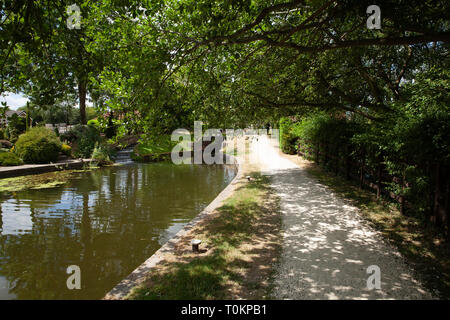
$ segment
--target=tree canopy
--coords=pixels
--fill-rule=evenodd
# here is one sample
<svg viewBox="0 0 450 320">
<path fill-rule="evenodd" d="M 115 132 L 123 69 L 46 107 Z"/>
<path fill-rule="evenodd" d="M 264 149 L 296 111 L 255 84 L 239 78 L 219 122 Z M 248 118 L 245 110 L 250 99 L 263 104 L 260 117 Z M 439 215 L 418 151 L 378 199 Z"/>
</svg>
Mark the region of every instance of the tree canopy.
<svg viewBox="0 0 450 320">
<path fill-rule="evenodd" d="M 429 69 L 448 70 L 449 12 L 448 1 L 399 0 L 376 1 L 381 10 L 381 29 L 370 29 L 365 25 L 369 16 L 366 12 L 372 1 L 358 0 L 327 1 L 323 0 L 263 1 L 238 0 L 234 1 L 189 0 L 149 1 L 81 1 L 77 3 L 81 10 L 81 26 L 80 30 L 67 28 L 69 1 L 1 1 L 1 91 L 23 92 L 32 98 L 35 104 L 45 107 L 76 93 L 81 107 L 81 120 L 85 123 L 84 106 L 87 93 L 92 99 L 97 109 L 104 112 L 112 110 L 118 114 L 126 130 L 169 131 L 176 127 L 192 125 L 193 120 L 202 120 L 209 126 L 239 126 L 251 123 L 259 123 L 285 115 L 307 113 L 313 110 L 345 112 L 376 122 L 395 110 L 393 104 L 398 101 L 406 101 L 408 94 L 405 90 L 418 73 Z"/>
</svg>

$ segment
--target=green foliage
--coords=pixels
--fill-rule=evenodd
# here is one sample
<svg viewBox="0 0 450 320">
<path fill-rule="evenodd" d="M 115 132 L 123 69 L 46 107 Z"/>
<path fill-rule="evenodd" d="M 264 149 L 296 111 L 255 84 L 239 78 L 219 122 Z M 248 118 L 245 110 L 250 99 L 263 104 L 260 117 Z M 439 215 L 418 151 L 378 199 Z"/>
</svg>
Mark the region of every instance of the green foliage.
<svg viewBox="0 0 450 320">
<path fill-rule="evenodd" d="M 86 107 L 86 118 L 88 121 L 93 119 L 99 116 L 99 114 L 95 108 L 93 107 Z"/>
<path fill-rule="evenodd" d="M 76 96 L 85 96 L 81 90 L 77 95 L 74 88 L 85 88 L 99 112 L 114 111 L 121 115 L 116 124 L 118 130 L 127 133 L 170 133 L 173 129 L 192 125 L 193 120 L 201 120 L 214 127 L 227 127 L 259 124 L 295 114 L 302 115 L 312 110 L 347 110 L 365 117 L 376 118 L 389 110 L 390 103 L 402 96 L 401 82 L 413 79 L 417 70 L 428 68 L 431 62 L 444 63 L 448 55 L 443 32 L 448 29 L 447 2 L 443 0 L 427 1 L 381 1 L 384 28 L 376 31 L 361 27 L 361 20 L 370 1 L 350 0 L 336 6 L 313 0 L 281 3 L 276 1 L 198 1 L 186 0 L 162 2 L 108 1 L 95 2 L 84 0 L 77 4 L 82 8 L 83 26 L 79 31 L 60 27 L 67 18 L 65 11 L 68 2 L 22 1 L 3 8 L 2 35 L 5 40 L 2 47 L 2 89 L 24 92 L 47 113 L 41 119 L 72 123 L 69 107 Z M 315 25 L 301 25 L 313 14 Z M 89 120 L 94 110 L 86 108 L 86 115 Z M 412 32 L 411 21 L 415 24 Z"/>
<path fill-rule="evenodd" d="M 181 143 L 182 147 L 187 150 L 191 147 L 190 140 L 190 136 L 183 139 L 183 142 L 179 141 L 171 141 L 171 135 L 164 134 L 162 135 L 151 135 L 143 134 L 138 144 L 135 148 L 131 156 L 134 161 L 143 162 L 154 162 L 170 160 L 171 156 L 170 154 L 173 148 L 177 145 Z"/>
<path fill-rule="evenodd" d="M 425 212 L 430 205 L 429 198 L 422 195 L 432 193 L 436 182 L 434 173 L 429 171 L 437 164 L 446 165 L 450 164 L 450 103 L 447 91 L 450 85 L 449 71 L 433 68 L 418 75 L 414 83 L 405 84 L 404 89 L 405 99 L 394 104 L 395 112 L 386 117 L 383 122 L 365 126 L 365 130 L 355 135 L 352 139 L 358 149 L 365 149 L 368 153 L 366 164 L 373 171 L 382 161 L 385 165 L 389 174 L 404 178 L 408 182 L 407 186 L 402 185 L 400 181 L 389 183 L 390 189 L 397 194 L 404 195 L 418 211 Z"/>
<path fill-rule="evenodd" d="M 99 144 L 97 141 L 93 150 L 91 157 L 97 164 L 99 166 L 107 165 L 113 163 L 111 160 L 111 156 L 113 155 L 113 149 L 107 145 L 103 144 Z"/>
<path fill-rule="evenodd" d="M 280 131 L 280 147 L 283 152 L 289 154 L 295 154 L 298 137 L 293 132 L 293 130 L 294 120 L 290 118 L 284 117 L 280 119 L 279 129 Z"/>
<path fill-rule="evenodd" d="M 84 126 L 80 125 L 77 125 L 71 129 L 61 134 L 60 133 L 60 137 L 61 141 L 64 141 L 72 143 L 76 141 L 79 136 L 81 135 L 81 131 L 85 130 Z"/>
<path fill-rule="evenodd" d="M 92 119 L 88 121 L 87 124 L 89 126 L 94 128 L 98 130 L 100 130 L 100 125 L 98 120 L 96 119 Z"/>
<path fill-rule="evenodd" d="M 104 133 L 107 139 L 110 139 L 116 136 L 116 125 L 114 124 L 113 117 L 111 116 L 107 118 L 109 119 L 108 120 L 100 119 L 103 121 L 99 121 L 99 119 L 92 119 L 87 122 L 87 125 L 95 129 L 99 132 Z"/>
<path fill-rule="evenodd" d="M 405 85 L 405 101 L 397 106 L 397 113 L 398 117 L 393 134 L 398 136 L 398 140 L 403 142 L 398 148 L 395 152 L 401 152 L 402 156 L 410 161 L 418 162 L 429 161 L 450 164 L 450 96 L 448 92 L 450 85 L 450 69 L 441 69 L 434 67 L 427 71 L 417 75 L 415 82 Z"/>
<path fill-rule="evenodd" d="M 28 113 L 33 120 L 34 125 L 39 124 L 54 124 L 65 123 L 69 125 L 73 125 L 80 124 L 80 110 L 72 106 L 77 103 L 76 101 L 76 96 L 73 94 L 68 94 L 56 100 L 50 105 L 39 105 L 29 104 L 29 113 Z M 97 117 L 97 113 L 93 107 L 86 107 L 86 116 L 88 120 Z M 20 110 L 27 111 L 26 106 L 17 109 Z"/>
<path fill-rule="evenodd" d="M 88 126 L 78 125 L 70 130 L 60 135 L 61 141 L 66 141 L 72 143 L 72 148 L 73 154 L 77 157 L 89 158 L 94 150 L 96 143 L 100 143 L 102 140 L 100 133 L 94 126 Z"/>
<path fill-rule="evenodd" d="M 77 147 L 75 151 L 75 155 L 85 157 L 89 157 L 94 149 L 96 143 L 100 142 L 101 138 L 98 131 L 94 128 L 88 127 L 87 129 L 82 131 L 79 136 L 77 140 L 76 145 Z"/>
<path fill-rule="evenodd" d="M 59 153 L 61 149 L 61 142 L 52 130 L 42 127 L 35 127 L 20 136 L 16 143 L 14 151 L 25 163 L 47 163 L 57 161 Z"/>
<path fill-rule="evenodd" d="M 295 118 L 282 118 L 280 121 L 280 145 L 283 152 L 290 154 L 295 154 L 298 150 L 298 144 L 309 146 L 315 146 L 325 142 L 330 145 L 334 145 L 342 147 L 351 145 L 350 139 L 357 131 L 359 127 L 359 123 L 348 121 L 342 116 L 337 117 L 323 112 L 319 112 L 302 118 L 301 121 L 295 121 Z"/>
<path fill-rule="evenodd" d="M 171 136 L 167 135 L 153 136 L 143 135 L 139 144 L 137 150 L 138 155 L 142 156 L 151 155 L 156 155 L 164 153 L 170 153 L 174 146 L 178 143 L 171 141 Z"/>
<path fill-rule="evenodd" d="M 404 85 L 403 92 L 403 99 L 392 104 L 393 112 L 385 115 L 383 121 L 363 121 L 359 118 L 347 119 L 341 115 L 319 112 L 303 118 L 297 122 L 287 119 L 280 120 L 282 150 L 287 153 L 293 153 L 299 142 L 306 148 L 318 149 L 323 153 L 326 146 L 326 153 L 342 159 L 350 156 L 365 166 L 365 172 L 375 177 L 381 165 L 387 174 L 398 179 L 385 182 L 388 190 L 405 197 L 416 213 L 424 213 L 432 207 L 430 200 L 435 188 L 436 180 L 434 169 L 437 164 L 449 166 L 450 160 L 450 99 L 447 91 L 450 86 L 450 74 L 448 70 L 432 68 L 428 71 L 418 74 L 415 81 Z M 306 156 L 311 158 L 315 156 L 306 152 Z"/>
<path fill-rule="evenodd" d="M 336 5 L 315 0 L 287 2 L 271 1 L 236 1 L 186 0 L 158 2 L 106 1 L 95 2 L 86 0 L 78 3 L 82 9 L 83 27 L 79 31 L 61 27 L 67 2 L 23 1 L 3 8 L 1 59 L 2 90 L 13 92 L 24 92 L 39 109 L 32 117 L 43 121 L 72 122 L 74 99 L 89 95 L 100 114 L 110 112 L 116 115 L 112 124 L 100 119 L 100 125 L 107 137 L 144 133 L 149 136 L 170 134 L 174 128 L 192 128 L 193 120 L 201 120 L 209 127 L 231 128 L 262 124 L 297 115 L 303 119 L 300 124 L 284 119 L 280 122 L 282 150 L 294 154 L 300 138 L 306 143 L 319 145 L 325 143 L 339 147 L 328 151 L 340 155 L 344 147 L 355 156 L 363 150 L 368 155 L 364 162 L 371 171 L 381 162 L 387 166 L 389 173 L 408 176 L 417 186 L 431 185 L 416 164 L 449 162 L 448 127 L 448 69 L 448 2 L 444 0 L 425 1 L 421 0 L 402 1 L 384 0 L 378 4 L 383 8 L 383 29 L 371 30 L 360 26 L 370 0 L 348 0 Z M 74 142 L 74 152 L 80 156 L 90 156 L 98 137 L 99 126 L 63 138 Z M 157 154 L 168 149 L 169 144 L 143 140 L 141 154 Z M 21 130 L 8 130 L 8 139 L 14 142 Z M 95 110 L 86 108 L 88 120 Z M 308 114 L 318 114 L 305 119 Z"/>
<path fill-rule="evenodd" d="M 9 152 L 0 152 L 0 165 L 3 166 L 14 166 L 21 165 L 24 163 L 23 162 L 16 154 Z"/>
<path fill-rule="evenodd" d="M 72 150 L 71 146 L 70 146 L 66 144 L 62 144 L 61 148 L 61 152 L 66 155 L 69 156 L 71 156 L 72 152 Z"/>
<path fill-rule="evenodd" d="M 22 134 L 26 129 L 26 119 L 18 116 L 17 114 L 14 114 L 8 118 L 8 128 L 7 126 L 9 140 L 12 142 L 15 142 L 21 133 Z"/>
<path fill-rule="evenodd" d="M 0 129 L 0 140 L 6 139 L 5 138 L 5 134 L 3 129 Z"/>
</svg>

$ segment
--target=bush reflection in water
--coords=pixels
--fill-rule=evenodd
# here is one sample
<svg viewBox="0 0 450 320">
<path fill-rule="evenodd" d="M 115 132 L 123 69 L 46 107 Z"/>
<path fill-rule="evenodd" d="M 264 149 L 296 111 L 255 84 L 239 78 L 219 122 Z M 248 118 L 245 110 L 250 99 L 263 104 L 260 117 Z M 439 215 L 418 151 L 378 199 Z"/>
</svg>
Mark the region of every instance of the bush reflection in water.
<svg viewBox="0 0 450 320">
<path fill-rule="evenodd" d="M 170 163 L 136 164 L 126 166 L 105 168 L 88 172 L 78 173 L 63 186 L 47 189 L 22 191 L 0 194 L 0 299 L 98 299 L 151 255 L 213 200 L 235 175 L 235 168 L 231 166 L 208 165 L 174 165 Z M 81 290 L 68 290 L 66 286 L 66 268 L 73 264 L 81 267 Z"/>
</svg>

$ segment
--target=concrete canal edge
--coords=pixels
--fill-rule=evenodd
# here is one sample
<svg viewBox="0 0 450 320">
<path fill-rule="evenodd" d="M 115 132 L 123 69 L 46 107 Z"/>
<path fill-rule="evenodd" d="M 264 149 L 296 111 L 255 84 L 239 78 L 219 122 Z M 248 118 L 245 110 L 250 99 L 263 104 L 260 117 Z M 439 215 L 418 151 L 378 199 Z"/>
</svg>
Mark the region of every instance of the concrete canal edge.
<svg viewBox="0 0 450 320">
<path fill-rule="evenodd" d="M 75 170 L 82 169 L 84 165 L 89 165 L 92 161 L 92 159 L 75 159 L 71 160 L 67 160 L 49 164 L 29 164 L 18 166 L 4 167 L 0 167 L 0 179 L 5 178 L 9 178 L 27 175 L 46 173 L 55 171 L 68 170 Z"/>
<path fill-rule="evenodd" d="M 232 156 L 226 155 L 227 159 L 227 163 L 234 163 L 237 167 L 238 170 L 236 175 L 233 179 L 206 208 L 202 211 L 172 238 L 168 241 L 149 258 L 138 267 L 129 275 L 119 283 L 110 291 L 105 296 L 102 300 L 121 300 L 126 298 L 130 294 L 132 289 L 138 286 L 145 281 L 148 274 L 156 265 L 162 261 L 165 254 L 173 252 L 177 243 L 186 233 L 203 220 L 216 209 L 222 205 L 223 201 L 229 197 L 236 190 L 238 181 L 242 178 L 243 172 L 242 163 L 240 159 Z"/>
</svg>

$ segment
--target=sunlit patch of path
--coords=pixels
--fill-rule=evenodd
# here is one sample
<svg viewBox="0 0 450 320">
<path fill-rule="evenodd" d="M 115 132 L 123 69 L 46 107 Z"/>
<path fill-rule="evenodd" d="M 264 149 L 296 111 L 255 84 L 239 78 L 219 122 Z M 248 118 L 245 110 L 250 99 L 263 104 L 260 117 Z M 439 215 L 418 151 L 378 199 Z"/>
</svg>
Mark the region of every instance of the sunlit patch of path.
<svg viewBox="0 0 450 320">
<path fill-rule="evenodd" d="M 358 214 L 356 208 L 349 205 L 343 200 L 337 197 L 327 188 L 308 176 L 305 170 L 279 155 L 269 138 L 260 137 L 253 147 L 253 153 L 257 154 L 263 173 L 272 176 L 272 186 L 280 198 L 283 218 L 283 249 L 274 282 L 273 297 L 277 299 L 431 299 L 432 297 L 412 275 L 411 271 L 397 250 L 383 240 L 382 235 L 369 226 Z M 372 265 L 377 265 L 381 271 L 381 289 L 368 290 L 367 285 L 367 268 Z"/>
</svg>

